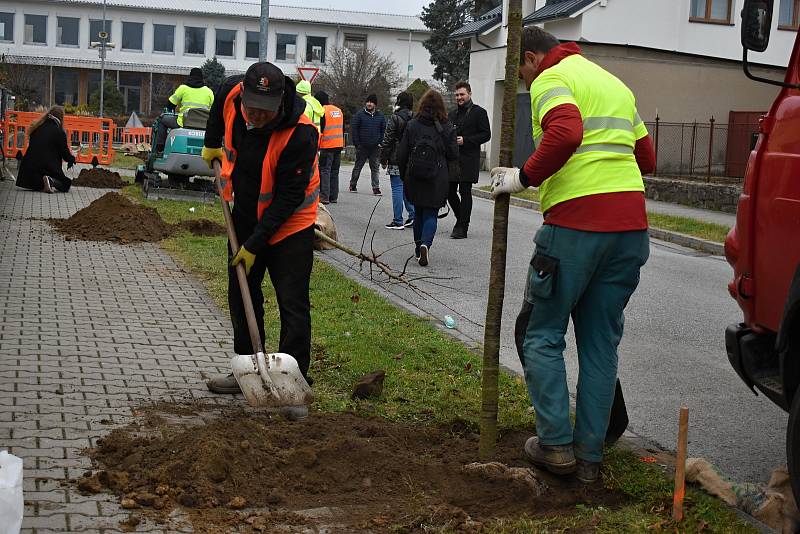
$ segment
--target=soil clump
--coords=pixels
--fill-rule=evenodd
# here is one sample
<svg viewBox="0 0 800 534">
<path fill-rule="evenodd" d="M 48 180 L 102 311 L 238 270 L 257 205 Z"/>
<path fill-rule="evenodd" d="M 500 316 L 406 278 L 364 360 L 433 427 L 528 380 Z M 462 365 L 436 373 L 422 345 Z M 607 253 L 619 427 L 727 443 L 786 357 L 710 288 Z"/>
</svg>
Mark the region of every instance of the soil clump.
<svg viewBox="0 0 800 534">
<path fill-rule="evenodd" d="M 91 169 L 85 168 L 81 170 L 77 178 L 72 183 L 73 186 L 97 188 L 108 188 L 119 189 L 129 184 L 122 179 L 118 172 L 114 172 L 103 168 L 98 167 Z"/>
<path fill-rule="evenodd" d="M 137 421 L 98 440 L 96 448 L 87 451 L 97 470 L 74 482 L 83 493 L 95 493 L 99 488 L 169 528 L 181 516 L 197 532 L 299 532 L 298 526 L 337 532 L 432 532 L 431 528 L 460 532 L 483 532 L 485 524 L 493 519 L 570 513 L 578 503 L 616 507 L 624 500 L 599 485 L 588 487 L 568 479 L 560 479 L 535 470 L 523 459 L 522 448 L 527 433 L 508 433 L 500 439 L 495 464 L 476 469 L 478 436 L 471 433 L 454 434 L 449 427 L 419 427 L 349 414 L 311 414 L 307 420 L 296 424 L 254 410 L 196 406 L 190 414 L 182 404 L 177 411 L 165 405 L 143 409 Z"/>
<path fill-rule="evenodd" d="M 202 218 L 183 221 L 180 225 L 181 229 L 191 232 L 193 235 L 202 236 L 214 236 L 225 235 L 226 231 L 225 227 L 217 223 L 207 219 Z"/>
</svg>

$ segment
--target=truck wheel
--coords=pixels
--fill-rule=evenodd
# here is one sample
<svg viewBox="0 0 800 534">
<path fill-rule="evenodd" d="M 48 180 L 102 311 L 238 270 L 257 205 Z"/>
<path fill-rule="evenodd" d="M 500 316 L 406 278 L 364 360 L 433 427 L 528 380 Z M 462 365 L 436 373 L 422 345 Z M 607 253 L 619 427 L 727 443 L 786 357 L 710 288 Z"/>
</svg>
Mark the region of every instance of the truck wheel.
<svg viewBox="0 0 800 534">
<path fill-rule="evenodd" d="M 800 389 L 795 394 L 793 398 L 788 420 L 787 431 L 786 446 L 788 471 L 795 500 L 800 508 Z"/>
</svg>

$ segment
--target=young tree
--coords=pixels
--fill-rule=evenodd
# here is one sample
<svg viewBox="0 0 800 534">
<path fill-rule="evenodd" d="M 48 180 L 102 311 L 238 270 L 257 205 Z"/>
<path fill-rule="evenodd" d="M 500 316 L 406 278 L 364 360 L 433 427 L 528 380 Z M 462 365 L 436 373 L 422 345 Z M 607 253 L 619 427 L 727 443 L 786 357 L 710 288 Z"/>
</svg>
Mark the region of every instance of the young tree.
<svg viewBox="0 0 800 534">
<path fill-rule="evenodd" d="M 121 115 L 125 113 L 124 98 L 113 80 L 106 78 L 104 82 L 103 108 L 104 107 L 103 113 L 105 117 L 109 117 Z M 89 109 L 94 113 L 99 113 L 99 99 L 100 93 L 99 88 L 89 95 Z"/>
<path fill-rule="evenodd" d="M 6 62 L 5 55 L 0 62 L 0 83 L 16 97 L 15 105 L 18 110 L 25 111 L 45 103 L 45 89 L 47 85 L 47 68 L 42 66 L 14 64 Z"/>
<path fill-rule="evenodd" d="M 363 105 L 366 97 L 371 94 L 378 96 L 379 108 L 385 111 L 391 110 L 391 94 L 400 86 L 401 80 L 397 63 L 390 55 L 383 55 L 374 48 L 365 47 L 356 49 L 337 47 L 329 50 L 327 63 L 321 69 L 318 77 L 314 84 L 314 90 L 323 90 L 328 93 L 331 101 L 343 110 L 346 123 Z"/>
<path fill-rule="evenodd" d="M 206 85 L 215 92 L 219 88 L 226 78 L 226 70 L 224 65 L 216 59 L 216 55 L 210 59 L 206 60 L 201 67 Z"/>
</svg>

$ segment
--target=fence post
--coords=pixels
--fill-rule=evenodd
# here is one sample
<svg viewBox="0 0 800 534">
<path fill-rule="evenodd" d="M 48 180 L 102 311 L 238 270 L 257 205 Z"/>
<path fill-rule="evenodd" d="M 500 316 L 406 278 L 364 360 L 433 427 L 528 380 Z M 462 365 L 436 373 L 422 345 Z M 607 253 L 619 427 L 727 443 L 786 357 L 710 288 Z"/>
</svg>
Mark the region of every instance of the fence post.
<svg viewBox="0 0 800 534">
<path fill-rule="evenodd" d="M 655 161 L 653 175 L 654 177 L 657 176 L 658 163 L 659 141 L 659 126 L 660 118 L 658 113 L 655 118 Z"/>
<path fill-rule="evenodd" d="M 692 126 L 692 132 L 690 146 L 690 152 L 689 171 L 688 176 L 694 176 L 695 146 L 696 142 L 697 126 L 697 121 L 695 120 Z"/>
<path fill-rule="evenodd" d="M 714 125 L 715 121 L 713 115 L 710 120 L 709 142 L 708 153 L 707 178 L 707 182 L 710 182 L 713 152 Z"/>
</svg>

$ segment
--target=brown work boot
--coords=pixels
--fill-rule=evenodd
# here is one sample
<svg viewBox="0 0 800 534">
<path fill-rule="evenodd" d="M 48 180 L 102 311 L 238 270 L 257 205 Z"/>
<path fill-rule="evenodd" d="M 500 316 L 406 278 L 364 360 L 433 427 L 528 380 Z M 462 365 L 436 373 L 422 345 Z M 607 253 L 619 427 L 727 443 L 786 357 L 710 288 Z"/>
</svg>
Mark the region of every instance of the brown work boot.
<svg viewBox="0 0 800 534">
<path fill-rule="evenodd" d="M 575 473 L 576 479 L 585 484 L 593 484 L 598 480 L 600 472 L 601 462 L 591 462 L 579 459 L 577 459 L 576 471 Z"/>
<path fill-rule="evenodd" d="M 221 394 L 237 394 L 241 393 L 241 390 L 236 379 L 232 374 L 216 377 L 207 381 L 207 387 L 211 392 Z"/>
<path fill-rule="evenodd" d="M 559 475 L 564 475 L 573 473 L 576 468 L 576 460 L 574 454 L 572 445 L 540 445 L 538 437 L 531 437 L 526 442 L 524 446 L 525 453 L 529 460 L 534 464 L 545 468 L 552 473 Z"/>
</svg>

